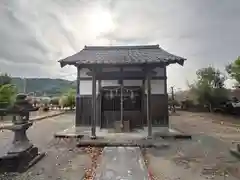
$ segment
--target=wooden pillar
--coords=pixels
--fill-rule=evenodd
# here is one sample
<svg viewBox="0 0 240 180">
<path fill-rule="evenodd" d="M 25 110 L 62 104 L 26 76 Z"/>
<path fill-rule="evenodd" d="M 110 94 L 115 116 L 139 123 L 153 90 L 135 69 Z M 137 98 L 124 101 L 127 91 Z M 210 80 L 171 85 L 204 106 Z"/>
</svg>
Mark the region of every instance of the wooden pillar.
<svg viewBox="0 0 240 180">
<path fill-rule="evenodd" d="M 145 117 L 146 117 L 145 114 L 145 80 L 142 80 L 142 93 L 141 104 L 141 108 L 142 120 L 141 118 L 142 123 L 142 127 L 144 127 Z"/>
<path fill-rule="evenodd" d="M 151 138 L 152 134 L 152 118 L 151 113 L 152 115 L 151 110 L 151 75 L 149 72 L 147 75 L 147 116 L 148 132 L 148 137 Z"/>
<path fill-rule="evenodd" d="M 101 114 L 102 116 L 101 107 L 101 99 L 102 101 L 101 97 L 102 99 L 101 94 L 101 80 L 98 80 L 98 119 L 97 117 L 100 128 L 102 128 L 102 123 Z"/>
<path fill-rule="evenodd" d="M 94 67 L 92 70 L 93 75 L 92 76 L 92 111 L 91 126 L 92 124 L 91 131 L 91 138 L 95 139 L 96 137 L 96 71 Z"/>
<path fill-rule="evenodd" d="M 121 80 L 120 85 L 120 114 L 121 120 L 120 118 L 121 124 L 121 129 L 123 132 L 124 121 L 123 123 L 124 113 L 124 107 L 123 92 L 123 86 L 124 88 L 123 84 L 123 80 Z"/>
<path fill-rule="evenodd" d="M 77 81 L 76 96 L 76 104 L 75 119 L 75 126 L 80 126 L 81 122 L 81 112 L 80 97 L 80 67 L 77 67 Z"/>
<path fill-rule="evenodd" d="M 120 81 L 120 116 L 121 120 L 120 118 L 121 124 L 121 131 L 123 131 L 124 125 L 124 120 L 123 122 L 124 114 L 124 105 L 123 94 L 124 82 L 122 78 Z M 120 71 L 121 72 L 123 72 L 123 68 L 121 66 Z"/>
<path fill-rule="evenodd" d="M 164 92 L 166 96 L 167 101 L 166 110 L 165 108 L 166 114 L 166 116 L 164 118 L 164 126 L 170 127 L 169 126 L 169 117 L 168 104 L 168 100 L 167 85 L 167 69 L 166 71 L 167 67 L 165 64 L 164 69 L 164 73 L 165 79 L 164 80 L 164 84 L 165 88 L 164 86 Z"/>
</svg>

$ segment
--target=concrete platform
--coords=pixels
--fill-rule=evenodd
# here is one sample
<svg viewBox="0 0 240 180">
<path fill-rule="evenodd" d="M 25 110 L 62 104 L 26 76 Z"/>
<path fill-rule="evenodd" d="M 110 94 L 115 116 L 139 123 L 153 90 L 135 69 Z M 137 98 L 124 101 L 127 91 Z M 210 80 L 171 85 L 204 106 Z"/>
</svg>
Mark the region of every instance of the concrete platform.
<svg viewBox="0 0 240 180">
<path fill-rule="evenodd" d="M 123 146 L 125 147 L 129 146 L 133 147 L 150 148 L 164 149 L 169 147 L 169 143 L 166 142 L 163 138 L 159 137 L 154 138 L 150 139 L 147 139 L 147 133 L 145 130 L 141 130 L 133 132 L 127 133 L 113 133 L 111 130 L 105 129 L 96 128 L 97 139 L 91 139 L 91 132 L 90 127 L 77 127 L 77 128 L 73 126 L 73 127 L 70 128 L 60 132 L 56 134 L 55 135 L 56 138 L 77 138 L 81 139 L 78 142 L 77 146 L 80 147 L 86 147 L 90 146 L 99 147 L 104 147 L 108 146 L 115 147 Z"/>
<path fill-rule="evenodd" d="M 136 147 L 105 147 L 101 158 L 101 162 L 99 166 L 96 171 L 96 175 L 93 180 L 114 180 L 118 179 L 135 180 L 148 180 L 149 177 L 147 168 L 144 161 L 140 148 Z"/>
<path fill-rule="evenodd" d="M 109 129 L 101 129 L 97 126 L 96 131 L 97 138 L 104 138 L 113 139 L 117 138 L 124 139 L 142 139 L 147 137 L 148 135 L 148 130 L 146 126 L 144 129 L 137 129 L 132 132 L 126 133 L 115 133 L 113 130 Z M 54 136 L 57 138 L 81 138 L 84 136 L 91 136 L 91 127 L 77 127 L 73 126 L 63 130 L 65 131 L 57 132 Z M 171 138 L 171 137 L 176 139 L 178 138 L 187 139 L 191 139 L 191 135 L 187 135 L 173 129 L 166 127 L 153 127 L 152 130 L 152 137 L 155 138 L 159 138 L 157 137 L 164 138 Z"/>
<path fill-rule="evenodd" d="M 191 139 L 192 137 L 191 135 L 180 132 L 175 129 L 170 128 L 166 127 L 153 127 L 152 130 L 152 137 L 155 138 L 172 139 Z M 147 133 L 147 127 L 145 127 L 144 130 L 145 133 Z M 146 135 L 147 137 L 147 134 Z"/>
<path fill-rule="evenodd" d="M 56 138 L 81 138 L 84 136 L 84 130 L 87 130 L 83 127 L 79 127 L 71 126 L 71 127 L 59 132 L 55 133 L 54 136 Z"/>
<path fill-rule="evenodd" d="M 147 148 L 151 148 L 162 149 L 169 148 L 169 143 L 168 143 L 165 141 L 160 139 L 156 140 L 146 139 L 137 140 L 119 139 L 115 139 L 117 140 L 103 138 L 94 140 L 89 138 L 90 139 L 83 138 L 85 139 L 82 139 L 78 142 L 77 147 L 86 147 L 90 146 L 99 147 L 134 147 Z"/>
</svg>

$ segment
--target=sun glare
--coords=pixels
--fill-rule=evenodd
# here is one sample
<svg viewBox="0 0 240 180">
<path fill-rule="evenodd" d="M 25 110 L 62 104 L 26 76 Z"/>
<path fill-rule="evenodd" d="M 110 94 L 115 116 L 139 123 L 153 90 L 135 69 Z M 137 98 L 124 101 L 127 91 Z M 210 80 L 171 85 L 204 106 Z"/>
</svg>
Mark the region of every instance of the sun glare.
<svg viewBox="0 0 240 180">
<path fill-rule="evenodd" d="M 96 10 L 92 12 L 89 18 L 90 18 L 89 21 L 92 31 L 93 31 L 98 34 L 101 33 L 107 32 L 111 31 L 114 27 L 114 25 L 111 13 L 107 11 L 101 10 Z"/>
</svg>

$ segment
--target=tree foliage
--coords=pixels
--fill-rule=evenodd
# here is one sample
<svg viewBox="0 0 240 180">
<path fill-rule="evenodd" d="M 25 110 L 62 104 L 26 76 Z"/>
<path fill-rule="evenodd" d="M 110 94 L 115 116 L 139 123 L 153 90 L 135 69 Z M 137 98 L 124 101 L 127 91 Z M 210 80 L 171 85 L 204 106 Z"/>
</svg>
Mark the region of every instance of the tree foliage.
<svg viewBox="0 0 240 180">
<path fill-rule="evenodd" d="M 76 94 L 76 90 L 74 89 L 69 89 L 67 93 L 63 94 L 63 95 L 60 99 L 60 105 L 64 107 L 70 107 L 72 110 L 75 105 Z"/>
<path fill-rule="evenodd" d="M 49 97 L 42 97 L 40 100 L 41 105 L 42 104 L 49 105 L 51 100 L 51 98 Z"/>
<path fill-rule="evenodd" d="M 240 84 L 240 55 L 234 62 L 226 66 L 226 70 L 228 74 L 229 74 L 232 79 L 236 80 L 238 87 Z"/>
<path fill-rule="evenodd" d="M 2 74 L 1 76 L 0 74 L 0 103 L 3 104 L 9 105 L 12 104 L 15 98 L 16 92 L 16 88 L 15 86 L 11 84 L 11 77 L 6 74 Z"/>
<path fill-rule="evenodd" d="M 211 107 L 227 100 L 228 98 L 228 92 L 226 88 L 224 87 L 224 83 L 226 79 L 226 76 L 221 72 L 219 70 L 212 67 L 209 67 L 200 69 L 196 72 L 197 76 L 197 81 L 193 84 L 189 86 L 191 90 L 195 95 L 199 104 L 205 105 L 209 105 Z"/>
<path fill-rule="evenodd" d="M 224 83 L 226 79 L 226 76 L 219 70 L 212 67 L 209 67 L 200 69 L 196 72 L 197 76 L 197 81 L 207 86 L 214 88 L 222 88 L 224 87 Z"/>
<path fill-rule="evenodd" d="M 168 98 L 168 104 L 171 106 L 179 106 L 180 104 L 176 99 L 172 100 L 172 98 Z"/>
<path fill-rule="evenodd" d="M 51 104 L 55 106 L 59 106 L 59 104 L 60 98 L 58 97 L 53 97 L 55 98 L 51 98 L 50 103 Z"/>
</svg>

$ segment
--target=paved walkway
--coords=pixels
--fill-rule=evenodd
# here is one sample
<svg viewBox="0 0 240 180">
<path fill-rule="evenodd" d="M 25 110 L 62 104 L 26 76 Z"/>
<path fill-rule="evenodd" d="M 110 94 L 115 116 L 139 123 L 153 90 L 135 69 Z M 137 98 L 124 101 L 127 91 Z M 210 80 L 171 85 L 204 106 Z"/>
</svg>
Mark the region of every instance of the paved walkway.
<svg viewBox="0 0 240 180">
<path fill-rule="evenodd" d="M 140 148 L 136 147 L 105 147 L 103 151 L 103 152 L 100 165 L 98 169 L 97 170 L 94 180 L 148 180 L 148 173 Z"/>
</svg>

